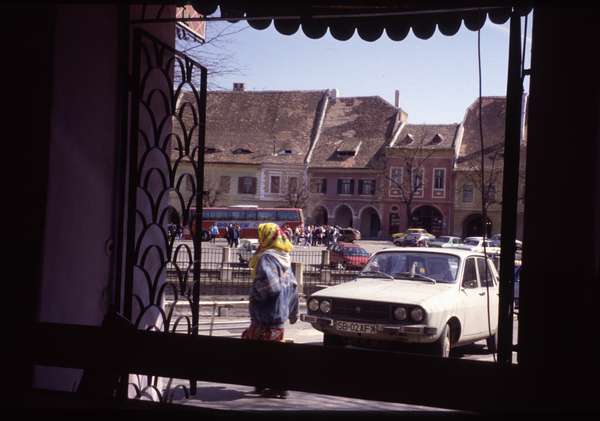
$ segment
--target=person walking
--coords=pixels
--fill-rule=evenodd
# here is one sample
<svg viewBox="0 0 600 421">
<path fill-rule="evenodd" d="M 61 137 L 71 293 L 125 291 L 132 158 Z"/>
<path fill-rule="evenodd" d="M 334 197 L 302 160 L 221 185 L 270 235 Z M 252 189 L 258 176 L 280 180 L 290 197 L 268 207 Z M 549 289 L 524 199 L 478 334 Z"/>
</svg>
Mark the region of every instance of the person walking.
<svg viewBox="0 0 600 421">
<path fill-rule="evenodd" d="M 226 228 L 226 235 L 228 246 L 228 247 L 232 247 L 233 243 L 233 224 L 229 224 Z"/>
<path fill-rule="evenodd" d="M 210 229 L 210 241 L 213 241 L 211 242 L 216 243 L 216 239 L 219 233 L 219 230 L 216 222 L 214 222 Z"/>
<path fill-rule="evenodd" d="M 236 248 L 239 246 L 240 233 L 241 229 L 239 225 L 238 224 L 234 224 L 236 225 L 233 225 L 232 236 L 232 246 Z"/>
<path fill-rule="evenodd" d="M 298 299 L 297 282 L 291 267 L 291 258 L 292 244 L 277 224 L 271 223 L 259 224 L 258 231 L 259 248 L 249 262 L 253 281 L 249 293 L 249 302 L 250 326 L 242 333 L 242 339 L 280 342 L 284 340 L 284 323 L 289 320 L 291 324 L 296 323 L 298 316 Z M 287 398 L 287 392 L 279 387 L 268 387 L 262 384 L 257 384 L 254 392 L 266 397 Z"/>
</svg>

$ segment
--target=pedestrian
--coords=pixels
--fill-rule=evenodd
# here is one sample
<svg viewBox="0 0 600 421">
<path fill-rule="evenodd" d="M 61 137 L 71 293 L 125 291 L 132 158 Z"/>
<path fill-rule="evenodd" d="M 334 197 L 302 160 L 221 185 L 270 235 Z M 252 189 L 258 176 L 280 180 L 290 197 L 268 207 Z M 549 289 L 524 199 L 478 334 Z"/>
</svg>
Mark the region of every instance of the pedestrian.
<svg viewBox="0 0 600 421">
<path fill-rule="evenodd" d="M 236 248 L 239 246 L 240 232 L 240 227 L 238 224 L 234 224 L 236 225 L 233 225 L 232 234 L 232 246 Z"/>
<path fill-rule="evenodd" d="M 218 226 L 216 222 L 214 222 L 210 229 L 210 241 L 213 241 L 211 242 L 216 243 L 216 239 L 219 233 L 219 231 Z"/>
<path fill-rule="evenodd" d="M 249 310 L 251 322 L 249 328 L 242 333 L 242 339 L 280 342 L 284 340 L 284 324 L 288 319 L 291 324 L 296 323 L 298 315 L 298 298 L 297 283 L 291 267 L 291 260 L 290 253 L 293 248 L 292 244 L 277 224 L 271 223 L 259 224 L 258 232 L 259 247 L 249 262 L 253 281 L 249 294 Z M 280 387 L 269 387 L 263 384 L 257 384 L 254 392 L 266 397 L 276 397 L 283 398 L 287 397 L 287 392 Z"/>
<path fill-rule="evenodd" d="M 226 228 L 226 235 L 228 246 L 228 247 L 232 247 L 233 241 L 233 224 L 229 224 Z"/>
</svg>

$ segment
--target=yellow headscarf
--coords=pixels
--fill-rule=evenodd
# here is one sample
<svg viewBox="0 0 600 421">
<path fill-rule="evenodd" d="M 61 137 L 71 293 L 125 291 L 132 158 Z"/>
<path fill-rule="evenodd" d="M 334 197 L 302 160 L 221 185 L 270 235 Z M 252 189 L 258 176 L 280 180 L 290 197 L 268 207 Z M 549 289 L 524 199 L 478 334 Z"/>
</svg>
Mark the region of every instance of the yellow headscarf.
<svg viewBox="0 0 600 421">
<path fill-rule="evenodd" d="M 273 223 L 263 223 L 258 226 L 258 236 L 259 246 L 249 262 L 249 266 L 251 269 L 251 275 L 253 279 L 256 275 L 256 267 L 263 252 L 269 249 L 273 249 L 288 253 L 292 252 L 293 245 L 277 224 Z"/>
</svg>

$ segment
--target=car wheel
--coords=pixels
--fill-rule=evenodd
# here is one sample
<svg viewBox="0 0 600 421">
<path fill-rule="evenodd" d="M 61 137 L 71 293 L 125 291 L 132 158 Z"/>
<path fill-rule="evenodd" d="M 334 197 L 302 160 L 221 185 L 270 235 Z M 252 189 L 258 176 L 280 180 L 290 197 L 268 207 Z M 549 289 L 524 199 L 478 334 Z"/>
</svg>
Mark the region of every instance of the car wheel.
<svg viewBox="0 0 600 421">
<path fill-rule="evenodd" d="M 496 332 L 495 334 L 487 338 L 486 339 L 486 344 L 489 352 L 492 353 L 497 353 L 498 336 Z"/>
<path fill-rule="evenodd" d="M 451 330 L 449 324 L 446 324 L 439 339 L 434 344 L 434 349 L 435 355 L 439 356 L 443 358 L 448 358 L 450 354 L 451 346 Z"/>
<path fill-rule="evenodd" d="M 325 333 L 324 334 L 323 345 L 327 347 L 340 347 L 345 345 L 345 341 L 343 337 L 336 335 Z"/>
</svg>

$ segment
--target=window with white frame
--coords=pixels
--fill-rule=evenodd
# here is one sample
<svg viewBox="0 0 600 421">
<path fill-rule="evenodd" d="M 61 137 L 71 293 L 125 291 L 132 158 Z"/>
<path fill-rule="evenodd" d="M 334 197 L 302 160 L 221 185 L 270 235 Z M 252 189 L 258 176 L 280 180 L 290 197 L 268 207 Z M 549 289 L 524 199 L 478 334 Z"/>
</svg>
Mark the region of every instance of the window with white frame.
<svg viewBox="0 0 600 421">
<path fill-rule="evenodd" d="M 495 202 L 496 198 L 496 188 L 495 184 L 489 184 L 487 190 L 487 199 L 488 203 Z"/>
<path fill-rule="evenodd" d="M 270 180 L 269 187 L 270 185 L 269 192 L 275 194 L 281 193 L 280 192 L 280 185 L 281 177 L 277 175 L 272 175 L 270 176 Z"/>
<path fill-rule="evenodd" d="M 337 193 L 340 194 L 349 195 L 353 194 L 354 190 L 354 180 L 350 179 L 338 179 Z"/>
<path fill-rule="evenodd" d="M 462 201 L 466 203 L 469 202 L 473 202 L 473 184 L 467 183 L 465 184 L 464 184 L 462 189 L 463 195 Z"/>
<path fill-rule="evenodd" d="M 288 192 L 292 193 L 296 193 L 298 189 L 298 178 L 296 177 L 290 177 L 288 181 Z"/>
<path fill-rule="evenodd" d="M 362 195 L 374 195 L 375 193 L 375 180 L 373 179 L 362 179 L 364 180 L 359 180 L 359 194 Z"/>
<path fill-rule="evenodd" d="M 238 178 L 238 194 L 256 194 L 257 177 L 243 176 Z"/>
<path fill-rule="evenodd" d="M 403 171 L 402 167 L 391 167 L 390 170 L 390 196 L 397 196 L 401 194 L 401 190 Z"/>
<path fill-rule="evenodd" d="M 413 168 L 411 172 L 412 188 L 415 197 L 423 196 L 425 179 L 424 178 L 424 172 L 423 168 Z"/>
<path fill-rule="evenodd" d="M 327 179 L 325 178 L 311 178 L 310 191 L 311 193 L 315 193 L 324 194 L 327 192 Z"/>
<path fill-rule="evenodd" d="M 441 197 L 445 196 L 445 178 L 446 168 L 433 168 L 433 197 Z"/>
</svg>

